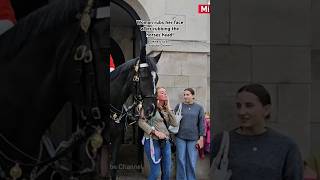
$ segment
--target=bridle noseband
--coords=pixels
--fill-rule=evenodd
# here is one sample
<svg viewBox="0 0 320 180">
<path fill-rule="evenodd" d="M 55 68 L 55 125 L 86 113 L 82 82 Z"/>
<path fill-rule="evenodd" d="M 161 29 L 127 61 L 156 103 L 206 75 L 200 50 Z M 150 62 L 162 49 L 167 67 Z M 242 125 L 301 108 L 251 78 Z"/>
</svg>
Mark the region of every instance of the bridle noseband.
<svg viewBox="0 0 320 180">
<path fill-rule="evenodd" d="M 154 92 L 153 94 L 145 95 L 144 95 L 142 90 L 141 89 L 141 79 L 139 75 L 140 73 L 140 69 L 142 68 L 146 68 L 150 66 L 146 63 L 139 64 L 139 60 L 137 60 L 137 62 L 135 66 L 135 73 L 133 78 L 133 82 L 135 85 L 135 91 L 136 89 L 134 96 L 135 100 L 136 100 L 140 103 L 142 103 L 143 100 L 149 98 L 155 98 L 155 91 Z M 154 89 L 155 90 L 155 82 L 153 82 Z"/>
</svg>

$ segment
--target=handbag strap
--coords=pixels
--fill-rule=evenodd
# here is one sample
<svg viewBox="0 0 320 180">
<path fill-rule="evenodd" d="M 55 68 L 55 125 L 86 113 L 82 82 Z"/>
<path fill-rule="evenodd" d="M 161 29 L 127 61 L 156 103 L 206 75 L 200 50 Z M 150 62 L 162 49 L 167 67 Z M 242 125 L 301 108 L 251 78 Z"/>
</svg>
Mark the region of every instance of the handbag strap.
<svg viewBox="0 0 320 180">
<path fill-rule="evenodd" d="M 229 133 L 227 131 L 223 131 L 222 141 L 221 141 L 219 150 L 217 155 L 214 161 L 213 165 L 217 167 L 220 167 L 221 165 L 226 166 L 224 165 L 228 165 L 228 159 L 229 143 Z"/>
<path fill-rule="evenodd" d="M 225 145 L 223 157 L 221 163 L 221 168 L 223 168 L 227 169 L 228 167 L 229 162 L 228 157 L 229 151 L 230 141 L 229 132 L 225 131 L 223 132 L 226 140 Z"/>
<path fill-rule="evenodd" d="M 180 115 L 182 114 L 182 103 L 180 103 L 179 106 L 177 113 L 175 114 Z"/>
<path fill-rule="evenodd" d="M 320 164 L 318 164 L 317 158 L 315 154 L 313 158 L 313 159 L 316 171 L 317 177 L 317 179 L 320 179 L 320 175 L 319 170 L 320 166 L 319 168 Z"/>
<path fill-rule="evenodd" d="M 152 137 L 150 137 L 149 141 L 150 139 L 150 152 L 151 158 L 154 164 L 159 164 L 162 158 L 161 156 L 157 161 L 156 158 L 156 151 L 154 146 Z"/>
<path fill-rule="evenodd" d="M 161 117 L 162 118 L 165 125 L 168 130 L 168 128 L 169 126 L 167 122 L 164 117 L 164 116 L 161 111 L 158 111 Z"/>
</svg>

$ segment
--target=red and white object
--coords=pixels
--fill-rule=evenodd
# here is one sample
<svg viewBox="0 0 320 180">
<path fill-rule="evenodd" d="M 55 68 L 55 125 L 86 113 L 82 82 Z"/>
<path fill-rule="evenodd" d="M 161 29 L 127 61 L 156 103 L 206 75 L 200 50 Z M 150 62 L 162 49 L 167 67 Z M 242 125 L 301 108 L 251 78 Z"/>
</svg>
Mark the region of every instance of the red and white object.
<svg viewBox="0 0 320 180">
<path fill-rule="evenodd" d="M 13 27 L 16 22 L 15 14 L 11 4 L 10 0 L 0 0 L 0 35 L 2 34 L 12 27 Z"/>
<path fill-rule="evenodd" d="M 110 55 L 110 64 L 109 65 L 110 71 L 111 73 L 114 69 L 115 71 L 115 66 L 114 61 L 111 54 Z"/>
</svg>

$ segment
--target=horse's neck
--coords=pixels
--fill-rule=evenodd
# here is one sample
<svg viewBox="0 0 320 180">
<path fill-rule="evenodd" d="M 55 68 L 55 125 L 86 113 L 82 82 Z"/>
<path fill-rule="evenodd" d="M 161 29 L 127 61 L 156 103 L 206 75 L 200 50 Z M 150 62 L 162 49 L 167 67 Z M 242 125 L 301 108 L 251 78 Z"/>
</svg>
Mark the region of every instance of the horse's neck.
<svg viewBox="0 0 320 180">
<path fill-rule="evenodd" d="M 0 59 L 6 64 L 0 68 L 1 73 L 0 82 L 4 88 L 0 88 L 0 133 L 4 135 L 10 141 L 23 150 L 30 153 L 34 153 L 35 148 L 38 148 L 40 138 L 45 129 L 49 127 L 54 118 L 61 108 L 64 103 L 63 98 L 63 94 L 59 94 L 61 88 L 56 79 L 57 68 L 56 68 L 58 59 L 55 59 L 54 51 L 52 50 L 54 43 L 48 43 L 48 37 L 40 37 L 34 42 L 31 45 L 24 48 L 25 50 L 21 52 L 13 59 Z"/>
<path fill-rule="evenodd" d="M 122 108 L 122 106 L 130 95 L 130 91 L 128 83 L 125 79 L 121 79 L 117 80 L 111 81 L 110 86 L 110 103 L 112 106 L 117 108 L 120 109 Z"/>
</svg>

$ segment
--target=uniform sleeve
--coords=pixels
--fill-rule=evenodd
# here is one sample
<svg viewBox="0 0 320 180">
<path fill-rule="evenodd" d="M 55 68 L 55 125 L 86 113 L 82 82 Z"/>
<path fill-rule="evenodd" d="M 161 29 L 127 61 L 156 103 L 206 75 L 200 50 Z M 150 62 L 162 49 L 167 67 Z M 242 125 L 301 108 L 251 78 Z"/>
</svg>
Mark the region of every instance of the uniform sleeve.
<svg viewBox="0 0 320 180">
<path fill-rule="evenodd" d="M 152 128 L 147 122 L 147 119 L 145 118 L 140 118 L 138 121 L 138 125 L 142 130 L 148 134 L 151 134 Z"/>
<path fill-rule="evenodd" d="M 204 112 L 203 107 L 200 107 L 200 111 L 198 115 L 198 124 L 199 132 L 199 136 L 205 136 L 205 126 L 204 122 L 205 124 Z"/>
<path fill-rule="evenodd" d="M 293 143 L 292 143 L 289 148 L 286 159 L 284 167 L 284 175 L 283 179 L 286 180 L 302 180 L 303 178 L 303 164 L 300 151 L 299 150 L 297 145 Z"/>
</svg>

